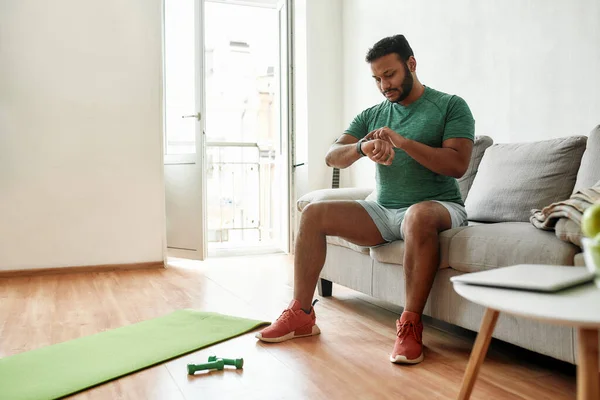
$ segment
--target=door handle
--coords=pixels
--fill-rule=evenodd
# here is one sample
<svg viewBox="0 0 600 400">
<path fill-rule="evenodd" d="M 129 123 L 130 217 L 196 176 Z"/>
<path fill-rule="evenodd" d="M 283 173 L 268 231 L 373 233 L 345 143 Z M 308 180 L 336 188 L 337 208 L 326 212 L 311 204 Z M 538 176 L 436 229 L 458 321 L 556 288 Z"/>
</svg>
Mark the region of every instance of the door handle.
<svg viewBox="0 0 600 400">
<path fill-rule="evenodd" d="M 181 117 L 183 118 L 196 118 L 199 122 L 201 119 L 201 114 L 199 111 L 198 113 L 191 115 L 185 115 Z"/>
</svg>

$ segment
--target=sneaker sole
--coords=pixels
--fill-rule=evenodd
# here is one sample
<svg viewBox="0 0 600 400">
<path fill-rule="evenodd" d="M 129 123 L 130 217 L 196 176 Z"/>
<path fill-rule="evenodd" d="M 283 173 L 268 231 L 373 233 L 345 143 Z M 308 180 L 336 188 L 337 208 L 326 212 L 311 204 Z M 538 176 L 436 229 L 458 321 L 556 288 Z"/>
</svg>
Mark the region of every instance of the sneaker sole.
<svg viewBox="0 0 600 400">
<path fill-rule="evenodd" d="M 310 334 L 299 335 L 295 335 L 295 332 L 291 332 L 283 336 L 278 337 L 274 338 L 263 338 L 260 332 L 255 335 L 255 337 L 264 342 L 274 343 L 278 343 L 292 339 L 312 336 L 320 334 L 320 330 L 317 325 L 313 325 L 312 330 Z"/>
<path fill-rule="evenodd" d="M 424 355 L 422 352 L 421 354 L 418 358 L 410 360 L 405 357 L 406 356 L 398 355 L 394 358 L 390 355 L 390 360 L 392 363 L 401 364 L 416 364 L 422 362 L 424 359 Z"/>
</svg>

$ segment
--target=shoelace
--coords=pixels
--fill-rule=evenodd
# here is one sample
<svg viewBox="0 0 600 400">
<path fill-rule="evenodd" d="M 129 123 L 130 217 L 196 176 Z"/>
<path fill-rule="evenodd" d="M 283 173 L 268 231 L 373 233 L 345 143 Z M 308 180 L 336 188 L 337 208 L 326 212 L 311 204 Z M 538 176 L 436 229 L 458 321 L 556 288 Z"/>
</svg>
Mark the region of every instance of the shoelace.
<svg viewBox="0 0 600 400">
<path fill-rule="evenodd" d="M 278 318 L 277 321 L 278 321 L 287 325 L 289 325 L 289 320 L 293 315 L 293 311 L 290 309 L 285 309 Z"/>
<path fill-rule="evenodd" d="M 404 321 L 406 322 L 402 323 L 397 331 L 397 336 L 401 338 L 403 338 L 405 335 L 412 334 L 413 336 L 417 341 L 417 342 L 421 342 L 422 338 L 418 331 L 417 331 L 416 327 L 414 323 L 410 321 Z"/>
<path fill-rule="evenodd" d="M 289 326 L 289 321 L 292 316 L 293 316 L 294 312 L 293 310 L 289 309 L 285 309 L 278 318 L 277 320 Z M 311 306 L 314 306 L 318 301 L 318 299 L 316 299 L 312 302 Z"/>
</svg>

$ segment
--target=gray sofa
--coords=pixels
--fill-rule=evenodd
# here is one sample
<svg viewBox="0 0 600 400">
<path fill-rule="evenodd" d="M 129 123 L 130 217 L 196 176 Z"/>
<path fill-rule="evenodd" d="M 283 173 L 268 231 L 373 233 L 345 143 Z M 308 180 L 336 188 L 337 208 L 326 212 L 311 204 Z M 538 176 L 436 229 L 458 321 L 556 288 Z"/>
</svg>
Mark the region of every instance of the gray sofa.
<svg viewBox="0 0 600 400">
<path fill-rule="evenodd" d="M 444 231 L 440 235 L 440 267 L 424 311 L 425 315 L 474 331 L 478 331 L 483 314 L 483 308 L 468 301 L 456 294 L 449 279 L 454 275 L 523 263 L 563 265 L 584 265 L 581 250 L 576 244 L 558 239 L 554 232 L 537 229 L 529 220 L 532 209 L 540 209 L 554 202 L 567 199 L 577 190 L 597 184 L 600 180 L 600 125 L 587 136 L 575 136 L 529 143 L 493 144 L 491 137 L 477 136 L 468 172 L 458 182 L 469 218 L 469 226 Z M 398 241 L 376 248 L 362 248 L 337 237 L 328 237 L 326 262 L 320 278 L 319 291 L 322 296 L 330 296 L 333 282 L 398 306 L 403 306 L 405 293 L 402 262 L 404 249 L 404 241 Z M 564 361 L 575 363 L 576 330 L 568 327 L 553 325 L 507 315 L 501 313 L 493 336 L 503 341 Z M 299 211 L 312 202 L 336 199 L 376 199 L 373 189 L 343 188 L 317 190 L 301 197 L 296 203 Z M 570 237 L 577 236 L 578 226 L 570 226 L 575 230 Z"/>
</svg>

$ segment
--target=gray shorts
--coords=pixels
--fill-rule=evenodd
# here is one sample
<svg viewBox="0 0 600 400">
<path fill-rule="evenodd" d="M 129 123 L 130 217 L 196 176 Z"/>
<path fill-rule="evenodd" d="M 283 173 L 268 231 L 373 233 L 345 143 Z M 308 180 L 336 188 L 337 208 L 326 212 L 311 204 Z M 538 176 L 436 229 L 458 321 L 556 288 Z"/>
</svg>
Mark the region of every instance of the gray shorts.
<svg viewBox="0 0 600 400">
<path fill-rule="evenodd" d="M 383 238 L 387 243 L 395 240 L 403 240 L 404 238 L 402 227 L 405 214 L 408 208 L 393 209 L 389 209 L 374 201 L 357 200 L 357 202 L 363 206 L 369 214 L 376 225 Z M 458 203 L 439 201 L 433 200 L 445 207 L 448 211 L 450 215 L 452 224 L 452 228 L 468 225 L 467 214 L 465 208 Z"/>
</svg>

